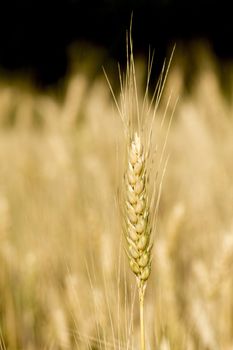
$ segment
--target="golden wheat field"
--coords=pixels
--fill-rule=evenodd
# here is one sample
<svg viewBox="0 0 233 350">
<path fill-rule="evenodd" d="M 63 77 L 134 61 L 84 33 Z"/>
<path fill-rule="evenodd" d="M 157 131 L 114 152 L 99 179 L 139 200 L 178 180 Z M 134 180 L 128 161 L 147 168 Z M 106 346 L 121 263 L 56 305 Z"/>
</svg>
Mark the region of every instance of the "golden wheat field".
<svg viewBox="0 0 233 350">
<path fill-rule="evenodd" d="M 1 80 L 0 87 L 0 348 L 12 350 L 73 349 L 111 350 L 139 350 L 140 323 L 135 279 L 128 266 L 122 235 L 118 190 L 122 182 L 124 143 L 122 124 L 105 76 L 91 60 L 77 69 L 74 65 L 65 81 L 63 90 L 58 94 L 51 91 L 42 93 L 23 81 Z M 228 66 L 224 85 L 221 79 L 222 67 L 208 51 L 197 47 L 191 60 L 177 51 L 174 56 L 153 126 L 154 143 L 158 146 L 154 159 L 159 164 L 162 151 L 168 159 L 164 176 L 154 238 L 152 268 L 145 296 L 145 329 L 147 350 L 233 350 L 233 101 L 233 70 Z M 137 73 L 138 99 L 142 99 L 147 66 L 146 60 L 135 57 Z M 109 76 L 110 82 L 118 81 L 117 67 Z M 190 75 L 190 65 L 196 66 Z M 98 69 L 100 74 L 88 74 Z M 176 108 L 169 126 L 175 103 Z M 116 87 L 116 100 L 120 96 Z"/>
</svg>

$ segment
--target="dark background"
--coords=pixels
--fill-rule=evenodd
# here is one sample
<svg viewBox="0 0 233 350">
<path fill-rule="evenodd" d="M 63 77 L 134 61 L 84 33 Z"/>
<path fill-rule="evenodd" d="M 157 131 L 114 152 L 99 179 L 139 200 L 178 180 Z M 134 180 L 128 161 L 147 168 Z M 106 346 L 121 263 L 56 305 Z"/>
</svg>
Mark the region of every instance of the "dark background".
<svg viewBox="0 0 233 350">
<path fill-rule="evenodd" d="M 204 39 L 208 41 L 214 52 L 220 60 L 233 59 L 233 16 L 230 5 L 230 1 L 184 1 L 166 0 L 148 1 L 133 0 L 129 1 L 119 0 L 84 1 L 74 0 L 53 1 L 23 0 L 19 1 L 1 0 L 0 11 L 0 72 L 11 75 L 23 72 L 32 74 L 36 82 L 42 86 L 54 84 L 66 74 L 68 61 L 67 54 L 67 48 L 74 42 L 85 42 L 105 50 L 106 58 L 112 58 L 120 62 L 125 60 L 125 33 L 129 25 L 131 13 L 133 10 L 133 27 L 134 49 L 136 53 L 147 54 L 149 45 L 157 48 L 161 58 L 165 56 L 167 48 L 177 42 L 181 42 L 184 46 L 194 40 Z"/>
</svg>

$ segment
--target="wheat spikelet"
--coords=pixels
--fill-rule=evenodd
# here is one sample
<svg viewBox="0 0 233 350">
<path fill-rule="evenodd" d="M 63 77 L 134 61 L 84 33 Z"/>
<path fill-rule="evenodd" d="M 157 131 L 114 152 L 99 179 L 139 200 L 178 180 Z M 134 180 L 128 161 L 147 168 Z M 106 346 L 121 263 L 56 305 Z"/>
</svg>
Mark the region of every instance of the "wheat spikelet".
<svg viewBox="0 0 233 350">
<path fill-rule="evenodd" d="M 129 260 L 131 269 L 134 273 L 136 275 L 140 293 L 144 293 L 145 287 L 150 274 L 151 266 L 151 248 L 150 239 L 151 229 L 149 223 L 149 214 L 148 191 L 147 186 L 148 182 L 146 168 L 146 153 L 139 135 L 135 132 L 131 141 L 128 147 L 128 164 L 124 179 L 125 191 L 125 213 L 126 227 L 127 253 Z"/>
</svg>

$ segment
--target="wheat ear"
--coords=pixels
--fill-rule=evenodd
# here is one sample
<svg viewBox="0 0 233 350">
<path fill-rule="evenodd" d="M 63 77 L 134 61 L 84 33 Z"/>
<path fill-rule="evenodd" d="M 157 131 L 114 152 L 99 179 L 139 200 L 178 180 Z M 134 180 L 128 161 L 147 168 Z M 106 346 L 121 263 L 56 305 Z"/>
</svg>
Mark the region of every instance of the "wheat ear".
<svg viewBox="0 0 233 350">
<path fill-rule="evenodd" d="M 127 164 L 127 168 L 124 179 L 125 193 L 125 211 L 126 229 L 125 231 L 127 243 L 127 247 L 126 249 L 131 269 L 136 276 L 139 291 L 140 313 L 141 335 L 141 350 L 145 350 L 144 319 L 143 313 L 144 305 L 144 298 L 146 283 L 149 277 L 151 268 L 151 249 L 152 245 L 150 243 L 151 229 L 149 223 L 149 212 L 148 193 L 147 189 L 148 181 L 146 169 L 146 154 L 140 136 L 135 132 L 128 146 Z"/>
<path fill-rule="evenodd" d="M 153 170 L 152 141 L 152 133 L 153 125 L 158 107 L 164 87 L 174 50 L 173 50 L 168 64 L 164 63 L 162 71 L 150 102 L 148 95 L 150 78 L 153 59 L 149 54 L 147 83 L 144 97 L 142 102 L 139 101 L 133 53 L 132 30 L 132 19 L 131 17 L 130 32 L 126 35 L 127 43 L 127 64 L 125 77 L 121 72 L 119 66 L 119 73 L 121 93 L 120 98 L 119 105 L 107 75 L 104 70 L 105 76 L 124 127 L 124 131 L 127 143 L 126 168 L 124 176 L 123 189 L 120 193 L 124 204 L 121 208 L 121 213 L 123 217 L 123 228 L 126 240 L 126 244 L 125 248 L 129 261 L 130 267 L 136 277 L 138 287 L 140 308 L 140 318 L 141 350 L 145 350 L 144 307 L 144 299 L 147 282 L 150 275 L 151 269 L 152 232 L 155 228 L 155 223 L 162 185 L 162 181 L 166 167 L 167 161 L 164 162 L 164 153 L 173 112 L 170 119 L 169 126 L 164 143 L 157 170 L 154 179 L 149 179 L 149 173 Z M 164 167 L 159 185 L 157 188 L 157 177 L 163 163 Z M 166 114 L 165 112 L 161 125 L 162 126 Z"/>
</svg>

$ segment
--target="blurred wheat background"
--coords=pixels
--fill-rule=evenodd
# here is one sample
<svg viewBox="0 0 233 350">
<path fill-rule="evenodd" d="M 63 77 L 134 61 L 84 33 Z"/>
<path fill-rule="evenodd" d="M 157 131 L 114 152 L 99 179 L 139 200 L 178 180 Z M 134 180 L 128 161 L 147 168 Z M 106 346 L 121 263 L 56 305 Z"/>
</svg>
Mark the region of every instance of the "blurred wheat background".
<svg viewBox="0 0 233 350">
<path fill-rule="evenodd" d="M 135 281 L 128 267 L 122 244 L 122 234 L 117 201 L 117 191 L 121 181 L 123 138 L 123 130 L 104 74 L 93 74 L 99 61 L 92 55 L 90 60 L 86 60 L 78 68 L 73 64 L 60 92 L 51 91 L 44 93 L 22 80 L 1 80 L 0 87 L 0 348 L 9 350 L 62 349 L 139 349 L 139 322 Z M 145 309 L 147 349 L 166 350 L 233 350 L 233 157 L 233 70 L 229 65 L 224 84 L 221 78 L 221 67 L 209 50 L 196 45 L 192 59 L 196 67 L 195 73 L 189 74 L 190 57 L 183 56 L 179 47 L 175 54 L 154 126 L 157 134 L 158 152 L 167 129 L 174 101 L 179 97 L 168 139 L 167 152 L 170 156 L 164 180 L 154 245 L 152 272 L 146 295 Z M 144 92 L 147 60 L 136 56 L 139 96 Z M 159 128 L 170 97 L 171 101 L 164 127 Z M 117 67 L 110 72 L 109 81 L 118 81 Z"/>
</svg>

